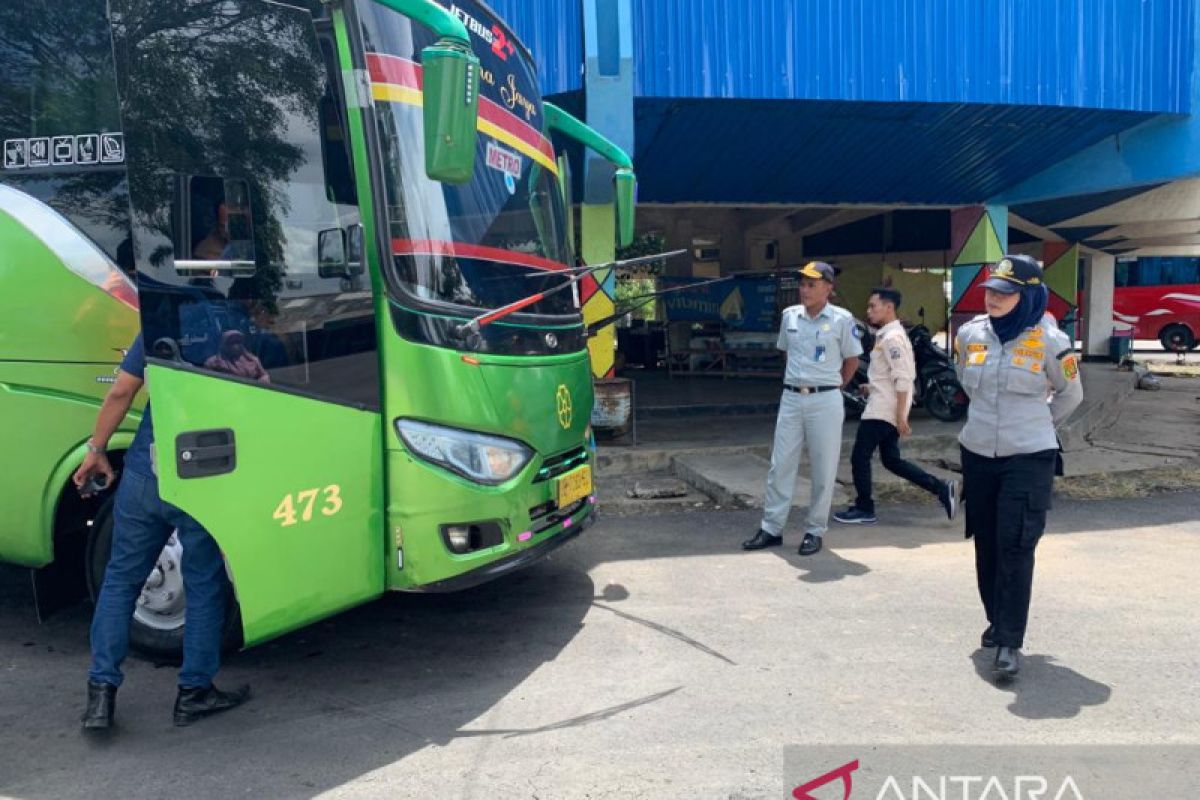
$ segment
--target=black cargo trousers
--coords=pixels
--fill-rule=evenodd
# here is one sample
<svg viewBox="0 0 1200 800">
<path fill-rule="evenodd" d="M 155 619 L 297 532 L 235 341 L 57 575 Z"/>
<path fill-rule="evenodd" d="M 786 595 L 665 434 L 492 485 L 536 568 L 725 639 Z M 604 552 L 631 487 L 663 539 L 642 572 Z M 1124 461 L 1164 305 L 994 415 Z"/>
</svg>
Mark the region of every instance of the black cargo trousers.
<svg viewBox="0 0 1200 800">
<path fill-rule="evenodd" d="M 978 588 L 988 621 L 993 627 L 993 638 L 998 646 L 1022 647 L 1028 618 L 1036 547 L 1045 529 L 1058 453 L 1056 449 L 991 459 L 962 448 L 963 495 L 966 517 L 966 537 L 974 537 Z"/>
</svg>

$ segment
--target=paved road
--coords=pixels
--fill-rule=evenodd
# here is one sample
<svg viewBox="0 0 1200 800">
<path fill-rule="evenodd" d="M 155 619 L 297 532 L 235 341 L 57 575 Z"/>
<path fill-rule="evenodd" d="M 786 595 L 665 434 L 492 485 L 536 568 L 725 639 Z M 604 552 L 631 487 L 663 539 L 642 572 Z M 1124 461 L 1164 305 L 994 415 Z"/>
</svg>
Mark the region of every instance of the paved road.
<svg viewBox="0 0 1200 800">
<path fill-rule="evenodd" d="M 1200 599 L 1200 495 L 1165 495 L 1146 500 L 1058 504 L 1042 548 L 1025 672 L 1015 688 L 992 685 L 977 640 L 982 624 L 973 585 L 971 550 L 958 527 L 932 517 L 933 509 L 883 508 L 887 525 L 837 531 L 832 551 L 802 560 L 791 549 L 744 555 L 735 546 L 758 521 L 750 512 L 710 512 L 606 520 L 556 557 L 507 580 L 454 596 L 393 596 L 231 658 L 223 680 L 252 682 L 258 695 L 246 708 L 183 730 L 170 727 L 173 669 L 135 660 L 118 699 L 120 731 L 106 740 L 88 740 L 77 731 L 86 662 L 86 609 L 69 610 L 42 627 L 34 623 L 21 572 L 0 571 L 0 796 L 23 798 L 157 797 L 618 798 L 783 797 L 783 746 L 822 743 L 1200 743 L 1200 628 L 1195 621 Z"/>
</svg>

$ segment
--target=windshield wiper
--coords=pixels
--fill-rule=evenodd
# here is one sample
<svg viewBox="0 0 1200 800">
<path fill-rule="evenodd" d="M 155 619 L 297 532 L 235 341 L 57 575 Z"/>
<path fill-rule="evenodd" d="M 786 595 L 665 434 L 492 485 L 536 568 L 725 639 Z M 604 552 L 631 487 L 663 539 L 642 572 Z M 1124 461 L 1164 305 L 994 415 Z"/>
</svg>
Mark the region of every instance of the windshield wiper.
<svg viewBox="0 0 1200 800">
<path fill-rule="evenodd" d="M 684 248 L 674 251 L 603 263 L 595 265 L 557 270 L 551 273 L 538 275 L 535 277 L 547 277 L 551 275 L 571 275 L 568 279 L 558 286 L 532 294 L 496 309 L 485 312 L 458 326 L 453 330 L 456 336 L 463 338 L 470 334 L 477 333 L 482 327 L 536 303 L 545 298 L 574 285 L 590 274 L 607 269 L 621 269 L 679 255 L 687 252 Z"/>
</svg>

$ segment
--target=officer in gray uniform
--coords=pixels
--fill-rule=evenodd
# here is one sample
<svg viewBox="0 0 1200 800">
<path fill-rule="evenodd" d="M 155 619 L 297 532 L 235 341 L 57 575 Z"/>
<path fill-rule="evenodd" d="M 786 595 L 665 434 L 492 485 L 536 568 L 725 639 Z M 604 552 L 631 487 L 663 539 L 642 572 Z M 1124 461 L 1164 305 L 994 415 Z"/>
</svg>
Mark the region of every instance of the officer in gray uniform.
<svg viewBox="0 0 1200 800">
<path fill-rule="evenodd" d="M 1001 681 L 1017 676 L 1029 609 L 1036 546 L 1044 530 L 1054 474 L 1061 474 L 1060 446 L 1054 429 L 1082 402 L 1083 393 L 1071 341 L 1045 315 L 1048 293 L 1040 266 L 1030 256 L 1014 255 L 1002 259 L 984 283 L 987 312 L 961 327 L 956 338 L 955 355 L 959 378 L 970 399 L 968 419 L 960 435 L 967 537 L 974 537 L 978 588 L 989 625 L 982 635 L 982 647 L 997 647 L 994 670 Z"/>
<path fill-rule="evenodd" d="M 782 535 L 790 511 L 802 450 L 807 446 L 811 472 L 811 497 L 800 555 L 812 555 L 819 551 L 828 523 L 841 447 L 844 410 L 841 388 L 854 375 L 862 351 L 861 329 L 847 310 L 828 303 L 834 285 L 835 269 L 824 262 L 811 262 L 799 270 L 801 304 L 784 309 L 777 347 L 786 352 L 787 365 L 774 438 L 771 466 L 767 478 L 763 520 L 755 536 L 741 544 L 746 551 L 781 545 Z"/>
</svg>

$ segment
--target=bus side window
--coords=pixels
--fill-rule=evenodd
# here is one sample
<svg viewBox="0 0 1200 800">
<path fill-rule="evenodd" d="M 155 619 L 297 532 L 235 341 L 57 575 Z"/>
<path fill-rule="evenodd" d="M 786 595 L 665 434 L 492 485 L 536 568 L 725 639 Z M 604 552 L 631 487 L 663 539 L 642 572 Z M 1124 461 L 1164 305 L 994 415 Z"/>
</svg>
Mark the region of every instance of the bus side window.
<svg viewBox="0 0 1200 800">
<path fill-rule="evenodd" d="M 146 341 L 172 340 L 182 360 L 206 372 L 237 376 L 273 389 L 301 390 L 325 400 L 377 409 L 380 403 L 375 311 L 370 282 L 363 276 L 355 233 L 361 221 L 340 98 L 342 90 L 324 9 L 314 13 L 298 4 L 264 2 L 187 4 L 193 15 L 178 16 L 171 4 L 114 1 L 115 50 L 122 84 L 135 88 L 124 97 L 123 116 L 130 151 L 140 155 L 130 161 L 137 257 L 144 298 Z M 176 55 L 167 60 L 138 56 L 161 48 Z M 163 115 L 167 104 L 189 109 L 186 115 Z M 237 135 L 215 135 L 234 126 Z M 171 89 L 169 102 L 157 93 Z"/>
<path fill-rule="evenodd" d="M 1115 285 L 1122 288 L 1136 285 L 1133 279 L 1137 261 L 1121 261 L 1116 264 L 1115 275 Z"/>
<path fill-rule="evenodd" d="M 180 182 L 187 187 L 182 194 L 181 205 L 174 214 L 175 226 L 173 239 L 176 253 L 175 266 L 179 275 L 206 277 L 228 276 L 233 277 L 253 275 L 255 268 L 255 252 L 249 186 L 245 180 L 212 176 L 192 176 Z"/>
</svg>

